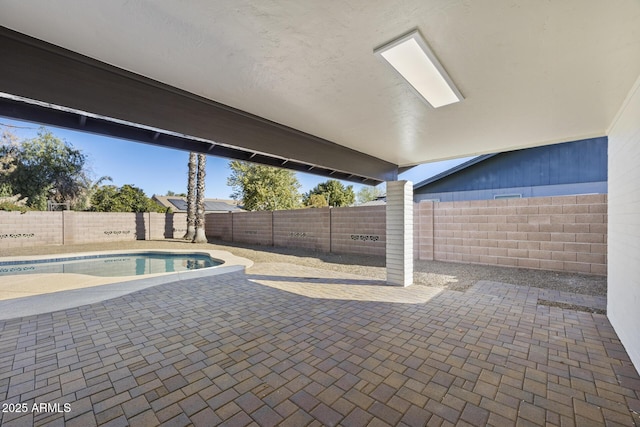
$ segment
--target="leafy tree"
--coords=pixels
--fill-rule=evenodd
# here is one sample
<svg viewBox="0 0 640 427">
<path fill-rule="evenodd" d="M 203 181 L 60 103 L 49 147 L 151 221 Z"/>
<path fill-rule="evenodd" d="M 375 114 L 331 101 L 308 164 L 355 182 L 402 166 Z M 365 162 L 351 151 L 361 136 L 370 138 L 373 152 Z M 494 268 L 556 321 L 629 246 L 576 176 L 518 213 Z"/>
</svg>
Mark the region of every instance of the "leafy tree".
<svg viewBox="0 0 640 427">
<path fill-rule="evenodd" d="M 132 185 L 127 184 L 119 188 L 113 185 L 106 185 L 101 187 L 95 191 L 91 198 L 91 210 L 99 212 L 165 212 L 165 208 L 159 205 L 145 195 L 143 190 Z"/>
<path fill-rule="evenodd" d="M 362 204 L 371 201 L 375 200 L 384 195 L 385 191 L 381 185 L 381 187 L 377 186 L 365 186 L 360 189 L 357 194 L 357 200 L 358 204 Z"/>
<path fill-rule="evenodd" d="M 42 210 L 46 209 L 46 203 L 48 199 L 58 202 L 72 201 L 81 195 L 86 177 L 85 165 L 86 157 L 81 151 L 76 149 L 69 143 L 60 139 L 43 127 L 39 131 L 36 138 L 23 141 L 15 151 L 14 159 L 12 163 L 15 167 L 6 178 L 14 195 L 19 194 L 28 199 L 28 206 Z M 6 162 L 7 151 L 3 149 L 3 156 Z"/>
<path fill-rule="evenodd" d="M 0 210 L 9 211 L 18 211 L 25 212 L 33 209 L 31 209 L 26 206 L 26 200 L 20 200 L 20 194 L 15 196 L 10 196 L 6 197 L 4 196 L 0 196 Z"/>
<path fill-rule="evenodd" d="M 11 197 L 14 195 L 10 179 L 11 174 L 15 171 L 16 167 L 15 163 L 18 149 L 17 138 L 14 134 L 7 130 L 4 130 L 1 136 L 0 143 L 0 197 Z"/>
<path fill-rule="evenodd" d="M 118 194 L 119 190 L 118 187 L 114 185 L 105 185 L 97 188 L 90 200 L 91 204 L 90 211 L 105 212 L 122 212 Z"/>
<path fill-rule="evenodd" d="M 355 198 L 355 194 L 353 190 L 353 186 L 351 185 L 345 187 L 340 181 L 334 180 L 329 180 L 319 184 L 303 196 L 303 202 L 306 206 L 310 206 L 311 195 L 322 195 L 330 206 L 337 207 L 353 205 Z"/>
<path fill-rule="evenodd" d="M 309 198 L 306 203 L 306 206 L 314 208 L 327 207 L 328 205 L 327 201 L 323 195 L 317 194 L 312 194 Z"/>
<path fill-rule="evenodd" d="M 241 161 L 230 161 L 231 176 L 227 178 L 227 183 L 234 191 L 230 196 L 237 200 L 242 200 L 245 209 L 253 211 L 262 210 L 295 209 L 300 206 L 300 196 L 299 191 L 300 185 L 293 171 L 268 166 L 264 166 Z"/>
<path fill-rule="evenodd" d="M 187 194 L 185 193 L 177 193 L 173 191 L 169 190 L 168 190 L 165 195 L 165 196 L 169 197 L 173 196 L 180 197 L 187 197 Z"/>
<path fill-rule="evenodd" d="M 87 175 L 83 180 L 81 185 L 82 189 L 79 195 L 75 199 L 71 205 L 71 209 L 81 211 L 86 210 L 90 210 L 91 204 L 91 200 L 94 193 L 100 189 L 104 182 L 114 180 L 109 176 L 103 176 L 93 182 Z"/>
</svg>

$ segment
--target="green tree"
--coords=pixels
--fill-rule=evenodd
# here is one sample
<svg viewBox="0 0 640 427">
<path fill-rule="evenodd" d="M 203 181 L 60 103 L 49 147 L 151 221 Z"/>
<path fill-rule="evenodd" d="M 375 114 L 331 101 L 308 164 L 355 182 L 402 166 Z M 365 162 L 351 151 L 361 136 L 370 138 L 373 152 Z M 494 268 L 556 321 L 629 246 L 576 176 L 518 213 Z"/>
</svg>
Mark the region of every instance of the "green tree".
<svg viewBox="0 0 640 427">
<path fill-rule="evenodd" d="M 16 159 L 18 148 L 17 137 L 11 132 L 7 130 L 4 130 L 0 138 L 0 197 L 12 197 L 14 194 L 10 180 L 12 174 L 16 168 Z"/>
<path fill-rule="evenodd" d="M 95 191 L 91 198 L 91 210 L 99 212 L 165 212 L 165 208 L 159 205 L 145 195 L 143 190 L 132 185 L 127 184 L 119 188 L 113 185 L 106 185 L 101 187 Z"/>
<path fill-rule="evenodd" d="M 74 210 L 81 211 L 90 210 L 91 204 L 91 200 L 94 193 L 100 189 L 104 182 L 114 180 L 109 176 L 103 176 L 93 182 L 90 177 L 86 176 L 83 180 L 82 185 L 82 190 L 71 205 L 71 209 Z"/>
<path fill-rule="evenodd" d="M 308 199 L 306 203 L 306 206 L 314 208 L 327 207 L 328 205 L 327 201 L 323 195 L 317 194 L 312 194 Z"/>
<path fill-rule="evenodd" d="M 92 195 L 90 201 L 91 205 L 90 210 L 100 212 L 120 212 L 119 191 L 118 187 L 114 185 L 105 185 L 96 189 Z"/>
<path fill-rule="evenodd" d="M 18 211 L 25 212 L 31 210 L 31 209 L 27 207 L 24 199 L 20 201 L 20 195 L 10 196 L 8 197 L 4 196 L 0 196 L 0 210 L 9 211 Z"/>
<path fill-rule="evenodd" d="M 361 204 L 378 199 L 380 197 L 385 195 L 385 191 L 384 186 L 365 186 L 360 189 L 357 194 L 357 200 L 358 204 Z"/>
<path fill-rule="evenodd" d="M 334 180 L 329 180 L 319 184 L 303 196 L 303 202 L 306 206 L 310 206 L 310 200 L 313 195 L 322 195 L 330 206 L 337 207 L 348 206 L 353 204 L 355 200 L 355 195 L 352 184 L 345 187 L 340 181 Z"/>
<path fill-rule="evenodd" d="M 82 194 L 87 173 L 84 168 L 86 157 L 81 151 L 76 149 L 69 143 L 60 139 L 43 127 L 39 131 L 36 138 L 23 141 L 16 150 L 14 164 L 15 168 L 9 175 L 7 180 L 14 195 L 19 194 L 28 199 L 27 203 L 31 207 L 44 210 L 48 199 L 58 202 L 72 202 Z"/>
<path fill-rule="evenodd" d="M 242 200 L 245 209 L 250 211 L 263 210 L 293 209 L 300 207 L 300 195 L 299 191 L 300 185 L 293 171 L 268 166 L 264 166 L 241 161 L 230 161 L 231 176 L 227 178 L 227 183 L 234 191 L 230 196 L 237 200 Z"/>
</svg>

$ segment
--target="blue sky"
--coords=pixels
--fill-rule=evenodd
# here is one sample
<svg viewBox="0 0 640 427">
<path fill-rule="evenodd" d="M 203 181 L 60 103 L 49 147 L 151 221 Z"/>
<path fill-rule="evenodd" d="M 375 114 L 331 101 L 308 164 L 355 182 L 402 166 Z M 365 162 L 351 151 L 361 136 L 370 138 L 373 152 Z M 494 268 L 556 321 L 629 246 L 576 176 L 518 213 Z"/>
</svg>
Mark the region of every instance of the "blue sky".
<svg viewBox="0 0 640 427">
<path fill-rule="evenodd" d="M 113 178 L 113 184 L 119 186 L 130 184 L 143 189 L 147 196 L 164 195 L 169 190 L 177 193 L 186 192 L 188 152 L 114 138 L 47 126 L 53 134 L 68 142 L 88 156 L 88 165 L 95 179 L 107 175 Z M 225 184 L 230 173 L 228 159 L 208 156 L 207 161 L 206 188 L 206 197 L 213 198 L 229 199 L 233 190 Z M 400 179 L 406 179 L 416 183 L 459 164 L 470 158 L 465 158 L 420 165 L 400 175 Z M 9 129 L 21 139 L 27 139 L 35 136 L 41 125 L 0 117 L 0 131 Z M 298 179 L 302 186 L 301 192 L 307 192 L 320 183 L 326 181 L 327 177 L 297 172 Z M 356 193 L 364 186 L 344 181 L 344 185 L 353 185 Z"/>
</svg>

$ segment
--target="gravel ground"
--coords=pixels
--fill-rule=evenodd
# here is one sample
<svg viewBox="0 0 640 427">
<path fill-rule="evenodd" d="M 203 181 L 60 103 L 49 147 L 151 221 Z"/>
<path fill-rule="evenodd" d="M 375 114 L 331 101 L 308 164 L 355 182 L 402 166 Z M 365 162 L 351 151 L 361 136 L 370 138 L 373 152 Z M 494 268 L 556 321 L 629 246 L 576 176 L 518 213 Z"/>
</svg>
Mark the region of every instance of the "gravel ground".
<svg viewBox="0 0 640 427">
<path fill-rule="evenodd" d="M 214 241 L 207 244 L 194 244 L 179 240 L 163 240 L 161 241 L 137 241 L 96 244 L 53 246 L 34 248 L 17 248 L 0 250 L 0 256 L 13 256 L 107 250 L 132 249 L 170 249 L 205 248 L 213 250 L 226 250 L 238 256 L 247 258 L 256 263 L 287 263 L 348 273 L 384 280 L 386 276 L 384 257 L 359 255 L 325 253 L 295 248 L 278 248 Z M 440 287 L 451 290 L 464 291 L 480 280 L 484 280 L 563 291 L 595 296 L 606 296 L 607 284 L 607 277 L 537 270 L 435 261 L 414 261 L 414 285 Z"/>
</svg>

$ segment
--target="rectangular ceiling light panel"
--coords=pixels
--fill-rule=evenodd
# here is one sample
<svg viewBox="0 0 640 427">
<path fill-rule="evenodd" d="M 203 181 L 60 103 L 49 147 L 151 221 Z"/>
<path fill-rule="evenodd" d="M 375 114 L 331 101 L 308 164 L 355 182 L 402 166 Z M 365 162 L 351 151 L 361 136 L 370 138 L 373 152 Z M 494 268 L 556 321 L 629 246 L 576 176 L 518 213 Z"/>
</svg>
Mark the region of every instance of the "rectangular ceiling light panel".
<svg viewBox="0 0 640 427">
<path fill-rule="evenodd" d="M 444 69 L 417 30 L 374 50 L 375 54 L 383 59 L 392 66 L 395 71 L 400 74 L 421 97 L 434 108 L 462 101 L 464 99 Z"/>
</svg>

